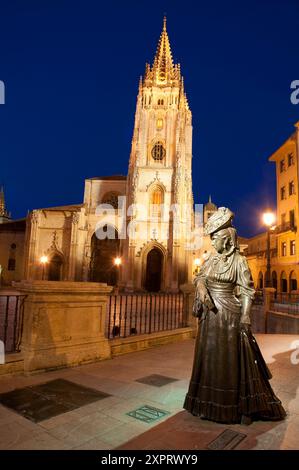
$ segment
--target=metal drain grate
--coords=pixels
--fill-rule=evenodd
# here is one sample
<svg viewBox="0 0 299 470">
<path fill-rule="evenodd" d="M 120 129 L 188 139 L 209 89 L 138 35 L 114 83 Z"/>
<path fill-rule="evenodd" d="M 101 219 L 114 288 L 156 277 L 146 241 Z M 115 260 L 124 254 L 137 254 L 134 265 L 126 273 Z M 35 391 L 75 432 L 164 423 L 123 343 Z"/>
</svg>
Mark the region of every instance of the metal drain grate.
<svg viewBox="0 0 299 470">
<path fill-rule="evenodd" d="M 7 393 L 0 394 L 0 403 L 5 406 L 12 409 L 26 418 L 36 423 L 75 409 L 108 397 L 109 395 L 100 391 L 93 389 L 62 379 L 58 379 L 45 383 L 21 389 L 17 389 Z"/>
<path fill-rule="evenodd" d="M 233 449 L 243 440 L 248 436 L 244 434 L 230 429 L 226 429 L 214 440 L 209 444 L 208 444 L 207 448 L 211 450 L 229 450 Z"/>
<path fill-rule="evenodd" d="M 130 412 L 126 413 L 127 415 L 144 422 L 149 423 L 150 423 L 159 419 L 169 414 L 171 414 L 167 411 L 163 410 L 152 407 L 147 405 L 143 405 L 143 406 L 137 409 Z"/>
</svg>

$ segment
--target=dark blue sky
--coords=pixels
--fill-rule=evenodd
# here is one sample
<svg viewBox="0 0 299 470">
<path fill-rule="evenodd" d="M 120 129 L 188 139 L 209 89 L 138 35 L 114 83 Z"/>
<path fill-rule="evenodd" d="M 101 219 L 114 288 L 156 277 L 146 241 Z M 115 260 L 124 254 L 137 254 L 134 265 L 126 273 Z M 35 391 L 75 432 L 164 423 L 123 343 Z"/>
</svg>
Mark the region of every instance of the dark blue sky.
<svg viewBox="0 0 299 470">
<path fill-rule="evenodd" d="M 15 218 L 24 216 L 28 209 L 82 202 L 84 178 L 108 174 L 126 174 L 129 156 L 139 76 L 143 73 L 146 60 L 152 62 L 161 30 L 163 15 L 167 14 L 168 28 L 174 59 L 181 63 L 188 98 L 193 114 L 193 189 L 196 202 L 206 202 L 210 193 L 216 205 L 226 205 L 236 212 L 236 225 L 244 236 L 252 235 L 260 230 L 257 214 L 269 205 L 275 206 L 275 164 L 266 161 L 268 157 L 293 131 L 295 122 L 299 120 L 299 107 L 290 103 L 290 83 L 299 78 L 298 56 L 299 0 L 205 1 L 124 1 L 104 2 L 93 0 L 25 0 L 0 0 L 0 79 L 6 84 L 6 104 L 0 107 L 0 180 L 5 186 L 7 204 Z"/>
</svg>

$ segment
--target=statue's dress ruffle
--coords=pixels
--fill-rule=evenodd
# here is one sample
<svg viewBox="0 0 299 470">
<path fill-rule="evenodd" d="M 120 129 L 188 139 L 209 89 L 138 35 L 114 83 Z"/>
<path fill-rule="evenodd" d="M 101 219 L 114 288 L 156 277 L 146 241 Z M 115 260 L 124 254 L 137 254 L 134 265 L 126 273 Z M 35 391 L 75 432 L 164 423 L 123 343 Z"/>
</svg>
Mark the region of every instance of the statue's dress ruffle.
<svg viewBox="0 0 299 470">
<path fill-rule="evenodd" d="M 239 286 L 239 294 L 253 296 L 252 282 L 246 260 L 236 253 L 228 270 L 222 274 L 215 274 L 210 262 L 206 266 L 201 275 L 204 280 L 211 297 L 216 307 L 215 311 L 208 311 L 204 313 L 200 321 L 195 350 L 193 369 L 189 389 L 184 402 L 184 408 L 193 414 L 202 418 L 224 423 L 239 423 L 244 415 L 256 419 L 279 420 L 284 418 L 286 414 L 281 402 L 275 395 L 269 383 L 271 376 L 253 335 L 240 328 L 241 308 L 241 303 L 235 294 L 235 287 Z"/>
</svg>

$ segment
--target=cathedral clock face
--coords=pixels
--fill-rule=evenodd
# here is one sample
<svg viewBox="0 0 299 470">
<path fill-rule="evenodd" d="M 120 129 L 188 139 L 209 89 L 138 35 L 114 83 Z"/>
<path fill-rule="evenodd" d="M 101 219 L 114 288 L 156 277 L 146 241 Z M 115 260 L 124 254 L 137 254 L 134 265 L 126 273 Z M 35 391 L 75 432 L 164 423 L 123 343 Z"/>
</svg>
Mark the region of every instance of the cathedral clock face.
<svg viewBox="0 0 299 470">
<path fill-rule="evenodd" d="M 157 142 L 152 149 L 151 153 L 154 160 L 157 161 L 162 161 L 164 158 L 166 154 L 165 148 L 161 142 Z"/>
</svg>

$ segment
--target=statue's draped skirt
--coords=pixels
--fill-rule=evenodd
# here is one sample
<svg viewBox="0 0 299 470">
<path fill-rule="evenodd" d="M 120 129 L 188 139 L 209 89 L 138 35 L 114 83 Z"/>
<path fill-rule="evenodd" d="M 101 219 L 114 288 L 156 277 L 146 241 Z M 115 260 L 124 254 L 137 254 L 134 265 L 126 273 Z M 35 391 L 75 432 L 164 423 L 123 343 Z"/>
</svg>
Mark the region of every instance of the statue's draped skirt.
<svg viewBox="0 0 299 470">
<path fill-rule="evenodd" d="M 193 414 L 203 418 L 225 423 L 239 423 L 243 415 L 258 419 L 278 420 L 285 417 L 285 412 L 280 401 L 275 395 L 269 383 L 271 376 L 253 335 L 240 329 L 240 302 L 233 292 L 235 287 L 233 283 L 215 282 L 209 280 L 207 284 L 210 295 L 214 302 L 217 311 L 206 311 L 200 320 L 196 342 L 193 369 L 189 389 L 184 402 L 184 408 Z"/>
</svg>

